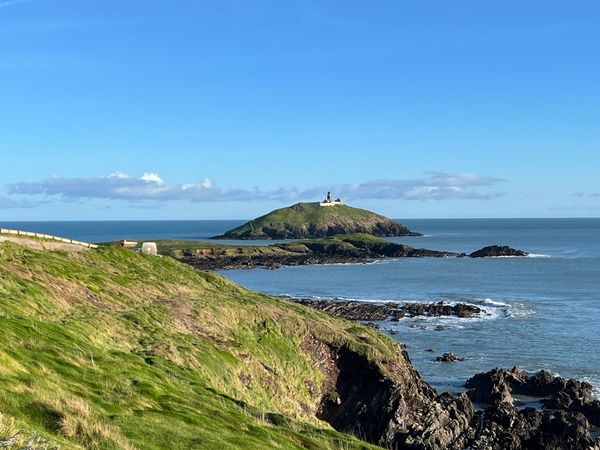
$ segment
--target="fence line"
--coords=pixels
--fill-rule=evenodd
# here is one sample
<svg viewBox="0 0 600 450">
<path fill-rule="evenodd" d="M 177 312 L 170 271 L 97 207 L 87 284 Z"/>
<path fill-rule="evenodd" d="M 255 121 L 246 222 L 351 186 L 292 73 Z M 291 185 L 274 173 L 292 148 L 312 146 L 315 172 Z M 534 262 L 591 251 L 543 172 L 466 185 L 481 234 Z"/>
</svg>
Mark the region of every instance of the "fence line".
<svg viewBox="0 0 600 450">
<path fill-rule="evenodd" d="M 26 231 L 9 229 L 0 228 L 0 234 L 7 234 L 21 236 L 42 238 L 43 239 L 54 240 L 62 242 L 81 246 L 93 249 L 98 248 L 98 245 L 94 244 L 65 238 L 41 233 L 30 232 Z"/>
</svg>

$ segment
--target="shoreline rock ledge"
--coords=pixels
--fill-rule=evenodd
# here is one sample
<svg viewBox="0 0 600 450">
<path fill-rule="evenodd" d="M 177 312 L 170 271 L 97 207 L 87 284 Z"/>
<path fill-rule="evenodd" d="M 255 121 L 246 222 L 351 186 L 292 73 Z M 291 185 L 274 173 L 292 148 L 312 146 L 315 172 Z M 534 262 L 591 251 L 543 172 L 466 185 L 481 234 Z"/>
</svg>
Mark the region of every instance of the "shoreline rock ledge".
<svg viewBox="0 0 600 450">
<path fill-rule="evenodd" d="M 478 250 L 473 252 L 468 255 L 471 258 L 494 257 L 524 257 L 529 255 L 528 253 L 521 250 L 515 249 L 508 246 L 490 245 Z"/>
<path fill-rule="evenodd" d="M 477 317 L 485 311 L 477 306 L 465 303 L 450 304 L 443 301 L 435 302 L 402 303 L 398 302 L 368 302 L 352 300 L 345 300 L 327 299 L 319 300 L 302 298 L 282 297 L 282 298 L 340 317 L 350 320 L 367 321 L 381 321 L 390 320 L 394 322 L 406 317 L 412 317 L 425 316 L 429 317 L 442 316 L 453 316 L 463 318 L 470 318 Z"/>
</svg>

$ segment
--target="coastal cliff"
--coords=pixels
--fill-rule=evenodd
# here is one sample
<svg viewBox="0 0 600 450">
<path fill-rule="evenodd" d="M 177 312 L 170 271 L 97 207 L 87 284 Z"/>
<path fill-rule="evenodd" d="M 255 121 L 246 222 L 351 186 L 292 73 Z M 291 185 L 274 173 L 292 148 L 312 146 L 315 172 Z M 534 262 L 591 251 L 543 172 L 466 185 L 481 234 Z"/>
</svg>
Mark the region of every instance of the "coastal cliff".
<svg viewBox="0 0 600 450">
<path fill-rule="evenodd" d="M 365 233 L 370 235 L 390 237 L 397 236 L 417 236 L 421 234 L 410 230 L 406 226 L 373 212 L 340 204 L 331 206 L 323 207 L 318 203 L 298 203 L 289 207 L 278 209 L 226 232 L 222 235 L 214 237 L 214 239 L 242 239 L 246 240 L 295 239 L 320 238 L 341 234 Z"/>
<path fill-rule="evenodd" d="M 248 291 L 215 274 L 203 273 L 167 257 L 160 258 L 113 247 L 73 252 L 41 250 L 8 241 L 0 244 L 0 384 L 0 442 L 17 449 L 34 442 L 29 448 L 115 448 L 138 449 L 181 448 L 262 448 L 266 445 L 289 449 L 316 448 L 375 448 L 418 425 L 417 411 L 428 411 L 436 396 L 411 365 L 401 345 L 368 327 L 352 323 L 287 301 Z M 362 388 L 374 395 L 368 398 L 355 390 L 355 373 L 364 373 Z M 378 424 L 370 423 L 381 415 Z"/>
<path fill-rule="evenodd" d="M 598 407 L 589 397 L 589 385 L 581 384 L 569 391 L 572 382 L 553 383 L 551 408 L 566 408 L 560 412 L 521 413 L 505 402 L 492 405 L 483 412 L 476 412 L 467 395 L 437 394 L 413 367 L 404 346 L 370 328 L 292 302 L 248 291 L 218 275 L 200 272 L 169 257 L 154 257 L 111 246 L 70 252 L 41 250 L 11 242 L 0 243 L 0 445 L 10 448 L 112 449 L 210 448 L 363 449 L 379 448 L 435 450 L 501 448 L 524 449 L 550 443 L 546 448 L 592 448 L 588 417 L 596 423 Z M 487 383 L 471 383 L 473 389 L 486 389 Z"/>
</svg>

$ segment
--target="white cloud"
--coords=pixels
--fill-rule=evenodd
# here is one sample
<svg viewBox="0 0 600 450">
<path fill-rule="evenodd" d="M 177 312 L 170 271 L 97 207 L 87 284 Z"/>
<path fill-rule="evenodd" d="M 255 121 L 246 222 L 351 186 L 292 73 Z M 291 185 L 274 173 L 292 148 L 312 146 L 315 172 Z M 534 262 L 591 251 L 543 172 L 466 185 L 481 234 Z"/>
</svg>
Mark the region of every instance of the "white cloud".
<svg viewBox="0 0 600 450">
<path fill-rule="evenodd" d="M 108 175 L 107 178 L 114 178 L 125 179 L 129 178 L 129 175 L 122 172 L 115 172 Z"/>
<path fill-rule="evenodd" d="M 571 195 L 578 198 L 600 198 L 600 192 L 593 192 L 589 193 L 583 192 L 572 193 Z"/>
<path fill-rule="evenodd" d="M 4 1 L 0 2 L 0 9 L 8 7 L 26 3 L 29 3 L 33 0 L 11 0 L 7 1 Z"/>
<path fill-rule="evenodd" d="M 96 198 L 141 201 L 145 200 L 207 202 L 272 200 L 277 201 L 320 200 L 326 191 L 332 190 L 335 195 L 347 200 L 366 199 L 384 199 L 416 201 L 462 199 L 490 199 L 503 194 L 489 190 L 505 180 L 473 174 L 453 174 L 437 172 L 426 173 L 425 177 L 413 179 L 386 179 L 369 181 L 361 183 L 332 186 L 322 186 L 304 190 L 291 186 L 286 186 L 265 192 L 258 187 L 250 190 L 230 187 L 221 187 L 207 177 L 198 182 L 190 182 L 179 184 L 169 184 L 156 173 L 148 172 L 139 177 L 133 177 L 121 172 L 114 172 L 104 177 L 86 178 L 65 178 L 54 176 L 42 181 L 14 183 L 8 187 L 9 193 L 18 195 L 59 197 L 65 199 L 79 199 Z"/>
<path fill-rule="evenodd" d="M 146 172 L 139 178 L 142 180 L 151 183 L 155 183 L 160 186 L 165 185 L 164 181 L 158 174 L 150 172 Z"/>
<path fill-rule="evenodd" d="M 241 201 L 251 200 L 257 197 L 257 192 L 239 189 L 219 187 L 209 179 L 205 179 L 197 183 L 189 183 L 168 185 L 157 173 L 147 172 L 139 177 L 132 177 L 119 171 L 103 177 L 85 178 L 66 178 L 54 176 L 42 181 L 15 183 L 8 186 L 9 193 L 33 196 L 40 195 L 60 197 L 66 199 L 76 199 L 99 198 L 118 200 L 132 200 L 139 201 L 144 200 L 167 201 L 182 200 L 196 202 Z"/>
<path fill-rule="evenodd" d="M 332 187 L 336 194 L 352 199 L 367 199 L 422 200 L 479 199 L 488 199 L 504 195 L 488 189 L 506 180 L 500 178 L 488 177 L 467 173 L 457 174 L 437 172 L 427 172 L 426 177 L 414 179 L 387 179 L 377 180 L 356 184 L 349 184 Z"/>
</svg>

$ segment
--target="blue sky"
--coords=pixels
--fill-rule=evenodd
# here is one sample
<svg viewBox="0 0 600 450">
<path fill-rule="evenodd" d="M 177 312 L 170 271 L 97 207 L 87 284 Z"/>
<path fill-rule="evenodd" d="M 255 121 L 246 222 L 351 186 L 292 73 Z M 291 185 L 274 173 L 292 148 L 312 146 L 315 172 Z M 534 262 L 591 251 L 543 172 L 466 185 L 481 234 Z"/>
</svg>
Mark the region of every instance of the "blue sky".
<svg viewBox="0 0 600 450">
<path fill-rule="evenodd" d="M 101 0 L 0 0 L 0 219 L 13 220 L 247 218 L 296 201 L 319 200 L 329 188 L 354 205 L 378 210 L 393 217 L 600 217 L 600 2 L 595 1 L 449 1 L 314 1 L 224 0 L 214 1 Z"/>
</svg>

